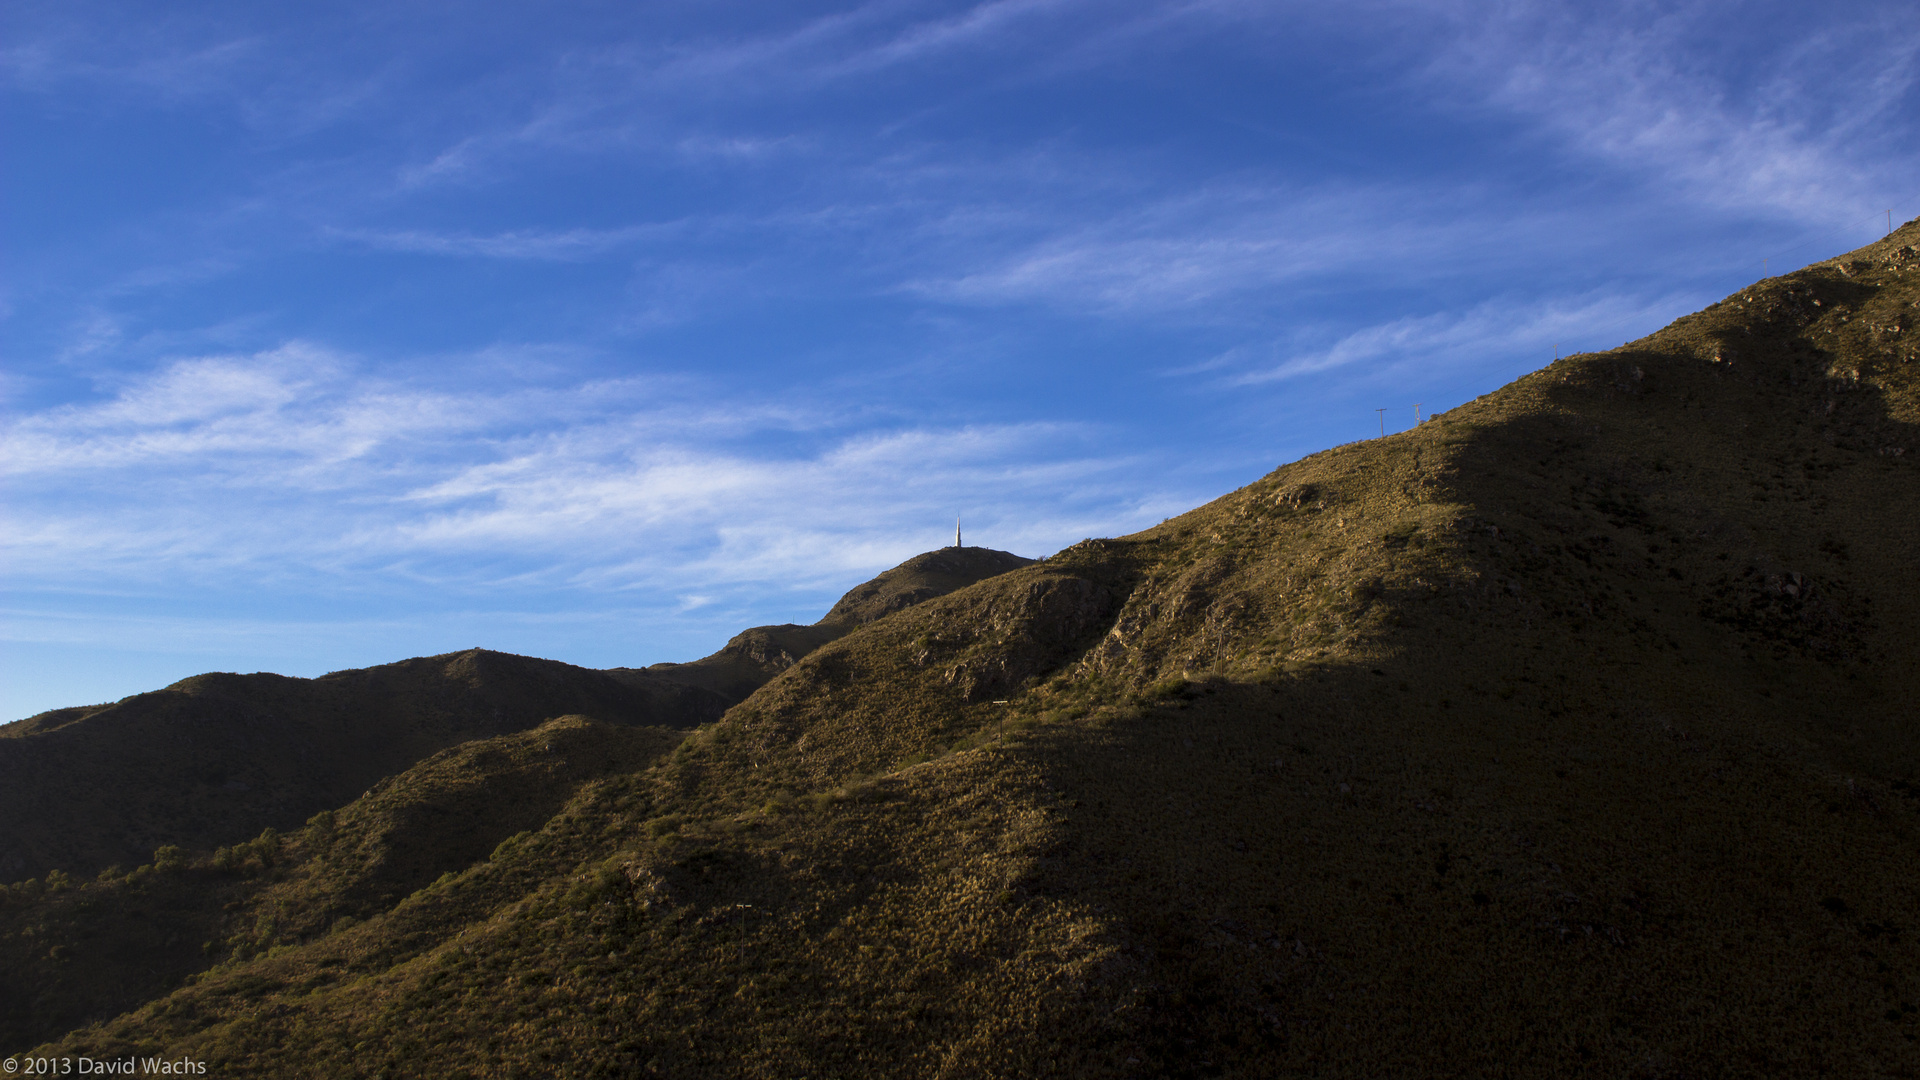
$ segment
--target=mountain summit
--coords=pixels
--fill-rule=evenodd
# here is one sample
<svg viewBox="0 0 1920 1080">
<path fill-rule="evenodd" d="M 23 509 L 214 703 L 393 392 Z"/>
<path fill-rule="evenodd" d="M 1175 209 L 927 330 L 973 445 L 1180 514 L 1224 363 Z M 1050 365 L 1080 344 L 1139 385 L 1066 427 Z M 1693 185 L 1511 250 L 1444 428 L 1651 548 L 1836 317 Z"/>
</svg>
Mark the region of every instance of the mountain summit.
<svg viewBox="0 0 1920 1080">
<path fill-rule="evenodd" d="M 691 734 L 569 697 L 548 723 L 451 745 L 304 824 L 78 881 L 49 875 L 5 891 L 6 1049 L 48 1056 L 186 1055 L 229 1075 L 1062 1076 L 1911 1076 L 1920 1036 L 1920 730 L 1919 383 L 1920 224 L 1879 243 L 1750 288 L 1621 349 L 1569 357 L 1405 433 L 1323 451 L 1142 534 L 1081 543 L 1030 565 L 925 564 L 928 587 L 882 579 L 842 600 L 828 626 L 744 635 L 731 671 L 779 669 Z"/>
</svg>

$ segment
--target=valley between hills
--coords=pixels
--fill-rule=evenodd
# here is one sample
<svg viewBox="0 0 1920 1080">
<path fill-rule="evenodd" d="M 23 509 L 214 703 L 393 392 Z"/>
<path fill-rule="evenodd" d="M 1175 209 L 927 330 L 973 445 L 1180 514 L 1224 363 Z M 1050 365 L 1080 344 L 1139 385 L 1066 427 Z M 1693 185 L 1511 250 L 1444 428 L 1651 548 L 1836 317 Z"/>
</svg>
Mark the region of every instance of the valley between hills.
<svg viewBox="0 0 1920 1080">
<path fill-rule="evenodd" d="M 1920 221 L 1862 249 L 1753 286 L 1618 350 L 1571 356 L 1406 432 L 1319 452 L 1154 528 L 1033 559 L 972 547 L 928 552 L 851 591 L 816 625 L 752 628 L 703 661 L 598 671 L 480 649 L 307 679 L 210 673 L 111 704 L 56 710 L 0 728 L 0 1055 L 188 1058 L 219 1076 L 1104 1077 L 1912 1077 L 1920 1073 Z"/>
</svg>

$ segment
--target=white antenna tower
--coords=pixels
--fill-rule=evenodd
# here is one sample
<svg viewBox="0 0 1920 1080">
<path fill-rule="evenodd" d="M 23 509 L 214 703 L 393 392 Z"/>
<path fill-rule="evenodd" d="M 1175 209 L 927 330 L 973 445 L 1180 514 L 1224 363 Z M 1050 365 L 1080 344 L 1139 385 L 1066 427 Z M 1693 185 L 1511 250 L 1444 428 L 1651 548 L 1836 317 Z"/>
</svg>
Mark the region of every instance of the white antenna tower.
<svg viewBox="0 0 1920 1080">
<path fill-rule="evenodd" d="M 955 548 L 963 547 L 960 518 L 956 516 Z"/>
</svg>

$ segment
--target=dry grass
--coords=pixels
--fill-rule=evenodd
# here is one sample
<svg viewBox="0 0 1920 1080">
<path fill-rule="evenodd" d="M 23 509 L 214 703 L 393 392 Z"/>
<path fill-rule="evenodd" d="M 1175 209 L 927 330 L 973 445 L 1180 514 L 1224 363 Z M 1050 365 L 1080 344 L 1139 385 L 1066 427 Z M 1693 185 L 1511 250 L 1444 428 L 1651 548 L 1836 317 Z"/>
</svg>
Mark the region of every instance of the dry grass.
<svg viewBox="0 0 1920 1080">
<path fill-rule="evenodd" d="M 1756 287 L 1618 351 L 1572 357 L 1407 433 L 1320 453 L 1142 535 L 1088 544 L 885 616 L 808 654 L 655 764 L 585 780 L 543 825 L 392 903 L 379 888 L 363 894 L 365 921 L 214 966 L 123 1014 L 66 1032 L 35 1054 L 154 1051 L 208 1058 L 229 1075 L 1106 1076 L 1912 1076 L 1920 1059 L 1920 926 L 1920 726 L 1916 726 L 1920 419 L 1913 325 L 1920 289 L 1912 223 L 1882 244 Z M 53 923 L 68 893 L 12 897 L 9 923 L 78 942 L 91 922 Z M 239 897 L 234 919 L 258 918 L 320 856 L 303 847 L 280 881 Z M 384 819 L 366 802 L 335 817 L 333 844 L 368 844 Z M 467 764 L 444 758 L 433 782 L 460 789 Z M 102 921 L 127 907 L 101 892 Z"/>
</svg>

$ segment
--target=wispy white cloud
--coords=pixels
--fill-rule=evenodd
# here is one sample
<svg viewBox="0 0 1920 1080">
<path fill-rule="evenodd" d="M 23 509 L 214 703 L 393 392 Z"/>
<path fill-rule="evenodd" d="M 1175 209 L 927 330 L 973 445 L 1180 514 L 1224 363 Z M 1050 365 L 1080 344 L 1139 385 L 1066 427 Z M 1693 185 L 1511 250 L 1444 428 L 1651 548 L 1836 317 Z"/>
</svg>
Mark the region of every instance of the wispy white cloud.
<svg viewBox="0 0 1920 1080">
<path fill-rule="evenodd" d="M 1222 378 L 1225 386 L 1245 386 L 1299 378 L 1357 365 L 1370 377 L 1390 379 L 1414 369 L 1431 379 L 1439 369 L 1517 354 L 1548 358 L 1549 350 L 1558 350 L 1561 355 L 1612 348 L 1626 337 L 1699 306 L 1699 297 L 1666 296 L 1650 297 L 1604 292 L 1589 295 L 1524 302 L 1509 297 L 1486 301 L 1463 312 L 1441 312 L 1401 318 L 1345 333 L 1328 345 L 1304 350 L 1272 345 L 1279 362 L 1257 360 L 1252 349 L 1239 350 L 1238 355 L 1219 358 L 1219 366 L 1242 366 L 1242 371 Z"/>
<path fill-rule="evenodd" d="M 560 437 L 605 453 L 645 439 L 725 440 L 764 430 L 804 431 L 821 420 L 788 402 L 703 404 L 711 389 L 667 376 L 603 378 L 561 384 L 530 382 L 515 373 L 552 374 L 545 350 L 493 348 L 468 355 L 436 358 L 439 366 L 487 374 L 478 386 L 459 389 L 422 385 L 373 374 L 353 358 L 310 343 L 295 342 L 258 353 L 180 359 L 157 371 L 109 380 L 104 398 L 19 415 L 0 436 L 0 472 L 21 484 L 107 482 L 155 469 L 183 476 L 222 477 L 226 483 L 333 488 L 360 481 L 327 470 L 369 469 L 386 478 L 409 475 L 416 454 L 434 460 L 433 443 L 446 442 L 470 454 L 515 453 L 530 441 Z"/>
<path fill-rule="evenodd" d="M 1540 2 L 1439 5 L 1418 2 L 1386 5 L 1422 14 L 1424 27 L 1446 26 L 1443 42 L 1421 67 L 1422 77 L 1458 103 L 1474 102 L 1529 119 L 1579 155 L 1644 178 L 1716 211 L 1767 212 L 1820 223 L 1849 219 L 1888 196 L 1907 194 L 1920 161 L 1912 148 L 1914 90 L 1920 77 L 1920 25 L 1902 5 L 1878 5 L 1853 11 L 1843 20 L 1800 6 L 1711 3 L 1673 9 L 1642 5 L 1582 9 Z M 1752 21 L 1806 25 L 1764 41 L 1750 32 Z"/>
<path fill-rule="evenodd" d="M 1024 50 L 1038 46 L 1026 32 L 1035 22 L 1091 9 L 1086 0 L 987 0 L 975 3 L 945 4 L 874 0 L 793 23 L 778 23 L 767 29 L 682 44 L 668 49 L 643 49 L 620 44 L 569 60 L 585 70 L 621 69 L 633 74 L 633 85 L 652 93 L 688 94 L 710 99 L 805 89 L 915 63 L 958 50 L 988 48 Z M 1092 23 L 1128 19 L 1130 15 L 1109 6 L 1102 20 L 1082 20 L 1076 28 L 1084 35 Z"/>
<path fill-rule="evenodd" d="M 687 157 L 756 164 L 778 159 L 800 147 L 819 148 L 819 138 L 812 130 L 764 132 L 744 118 L 741 130 L 687 132 L 671 119 L 691 106 L 713 123 L 726 124 L 713 114 L 746 116 L 769 99 L 802 99 L 859 85 L 944 56 L 965 55 L 999 69 L 1022 57 L 997 79 L 1116 59 L 1147 41 L 1142 29 L 1172 21 L 1214 22 L 1193 17 L 1204 5 L 1092 5 L 1083 0 L 1005 0 L 952 4 L 874 0 L 796 22 L 774 18 L 740 32 L 708 35 L 671 44 L 617 37 L 598 47 L 571 49 L 549 60 L 548 91 L 532 101 L 516 101 L 487 124 L 450 140 L 429 156 L 399 170 L 402 188 L 475 182 L 512 170 L 514 162 L 557 150 L 577 154 L 673 152 Z"/>
<path fill-rule="evenodd" d="M 670 223 L 636 225 L 610 229 L 512 230 L 486 235 L 409 230 L 325 229 L 322 236 L 381 250 L 441 255 L 557 261 L 570 261 L 594 257 L 621 248 L 656 240 L 682 230 L 681 226 Z"/>
<path fill-rule="evenodd" d="M 0 437 L 0 470 L 22 484 L 32 478 L 91 471 L 199 467 L 213 473 L 244 474 L 264 455 L 290 455 L 316 461 L 339 461 L 359 456 L 381 439 L 449 426 L 449 400 L 419 396 L 396 402 L 376 386 L 347 387 L 345 364 L 329 351 L 298 343 L 246 357 L 208 357 L 179 361 L 157 372 L 129 378 L 105 401 L 66 405 L 17 419 Z"/>
<path fill-rule="evenodd" d="M 558 437 L 407 493 L 425 511 L 401 527 L 408 543 L 430 548 L 487 550 L 505 546 L 597 545 L 658 533 L 706 549 L 689 565 L 686 552 L 622 561 L 623 575 L 651 561 L 650 576 L 666 573 L 671 563 L 708 581 L 830 576 L 874 562 L 878 548 L 896 549 L 902 534 L 920 533 L 970 506 L 994 522 L 998 537 L 1054 544 L 1092 525 L 1124 525 L 1141 495 L 1122 480 L 1127 458 L 1073 452 L 1086 433 L 1057 425 L 1030 424 L 887 430 L 847 436 L 800 457 L 644 445 L 602 433 Z M 602 567 L 586 572 L 596 580 L 612 572 Z"/>
<path fill-rule="evenodd" d="M 492 386 L 455 393 L 369 378 L 348 359 L 306 344 L 259 354 L 191 359 L 122 386 L 102 401 L 30 413 L 9 426 L 0 444 L 14 498 L 0 544 L 15 581 L 87 577 L 183 581 L 234 574 L 311 575 L 405 566 L 404 574 L 459 585 L 484 581 L 685 591 L 745 582 L 838 580 L 929 546 L 955 511 L 993 523 L 999 544 L 1044 551 L 1086 535 L 1141 525 L 1180 498 L 1128 477 L 1129 457 L 1095 449 L 1088 430 L 1054 424 L 866 427 L 804 402 L 702 404 L 707 393 L 665 395 L 656 384 L 589 382 L 556 387 Z"/>
<path fill-rule="evenodd" d="M 469 135 L 461 137 L 452 145 L 441 149 L 426 161 L 402 164 L 398 172 L 398 184 L 403 189 L 417 189 L 468 178 L 475 173 L 483 159 L 489 155 L 490 149 L 511 141 L 496 135 L 485 137 Z"/>
<path fill-rule="evenodd" d="M 353 70 L 332 65 L 307 42 L 288 39 L 321 33 L 314 26 L 287 36 L 269 21 L 175 5 L 164 18 L 148 18 L 104 4 L 23 4 L 9 27 L 12 45 L 0 49 L 0 84 L 38 97 L 79 99 L 94 94 L 142 108 L 184 109 L 209 107 L 226 110 L 268 143 L 315 132 L 357 112 L 383 106 L 396 87 L 393 64 L 376 61 Z"/>
<path fill-rule="evenodd" d="M 836 74 L 921 62 L 933 55 L 961 48 L 1027 46 L 1031 41 L 1020 39 L 1033 21 L 1066 14 L 1089 7 L 1083 0 L 989 0 L 969 6 L 957 13 L 910 23 L 877 44 L 869 45 L 833 63 L 829 70 Z"/>
<path fill-rule="evenodd" d="M 30 92 L 47 93 L 73 83 L 108 85 L 172 102 L 230 91 L 236 75 L 259 58 L 265 43 L 256 37 L 178 36 L 150 26 L 110 27 L 68 21 L 56 33 L 15 36 L 15 44 L 0 51 L 0 79 Z"/>
<path fill-rule="evenodd" d="M 700 134 L 680 138 L 674 148 L 684 157 L 690 160 L 720 159 L 732 162 L 763 162 L 780 157 L 806 144 L 809 140 L 793 135 L 770 137 L 735 134 L 728 135 Z"/>
<path fill-rule="evenodd" d="M 1380 183 L 1332 189 L 1275 183 L 1218 184 L 1158 200 L 1137 200 L 1130 210 L 1098 220 L 1005 217 L 977 222 L 942 221 L 939 229 L 975 228 L 967 250 L 956 254 L 974 263 L 959 274 L 915 278 L 903 287 L 920 295 L 962 303 L 1043 303 L 1132 315 L 1207 311 L 1239 317 L 1244 299 L 1273 307 L 1277 291 L 1314 279 L 1372 280 L 1405 286 L 1495 260 L 1509 262 L 1547 257 L 1546 237 L 1556 257 L 1591 243 L 1591 231 L 1577 216 L 1561 210 L 1510 205 L 1496 215 L 1477 191 Z"/>
</svg>

